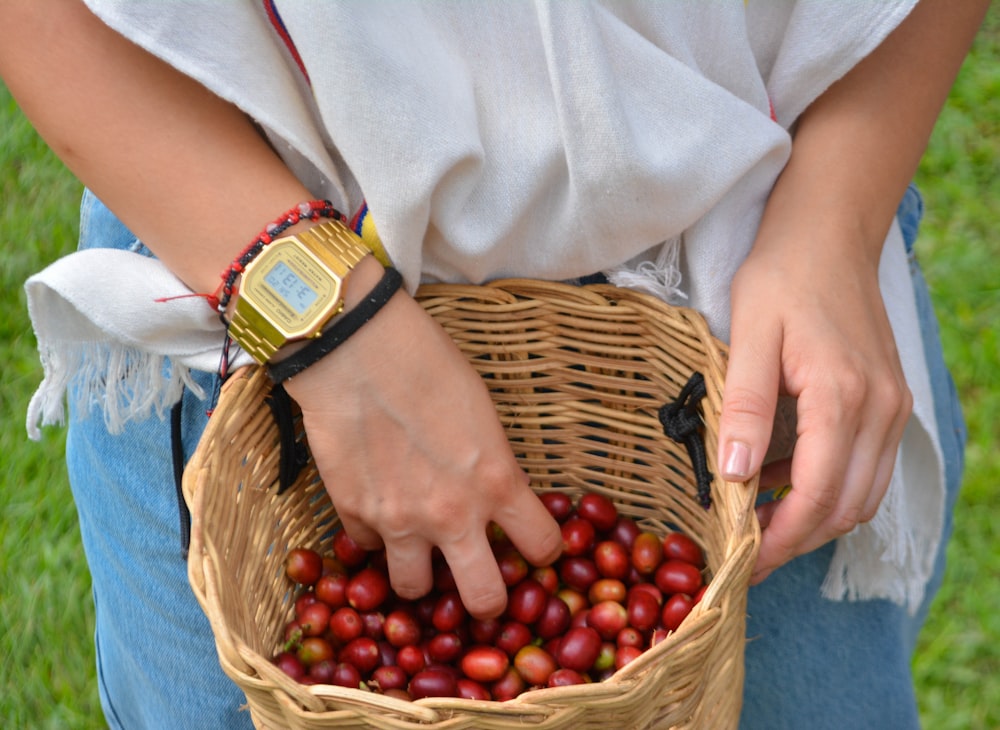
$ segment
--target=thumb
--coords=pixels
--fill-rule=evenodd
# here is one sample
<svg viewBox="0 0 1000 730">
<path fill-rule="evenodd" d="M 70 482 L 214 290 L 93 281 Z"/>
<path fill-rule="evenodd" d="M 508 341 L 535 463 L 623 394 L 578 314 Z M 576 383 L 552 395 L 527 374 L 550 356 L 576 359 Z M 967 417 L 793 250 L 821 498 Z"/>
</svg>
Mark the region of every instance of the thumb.
<svg viewBox="0 0 1000 730">
<path fill-rule="evenodd" d="M 718 465 L 722 477 L 729 481 L 744 481 L 760 470 L 770 442 L 777 402 L 781 368 L 781 337 L 772 328 L 770 332 L 758 323 L 737 320 L 734 316 L 731 333 L 730 355 L 724 387 L 722 410 L 719 427 L 719 442 Z"/>
</svg>

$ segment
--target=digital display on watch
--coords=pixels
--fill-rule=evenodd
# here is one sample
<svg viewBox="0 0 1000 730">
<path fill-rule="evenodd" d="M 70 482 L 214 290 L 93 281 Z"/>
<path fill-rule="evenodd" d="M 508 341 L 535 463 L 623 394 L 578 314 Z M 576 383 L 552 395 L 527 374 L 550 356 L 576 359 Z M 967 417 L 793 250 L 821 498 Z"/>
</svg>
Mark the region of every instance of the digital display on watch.
<svg viewBox="0 0 1000 730">
<path fill-rule="evenodd" d="M 278 261 L 264 277 L 265 282 L 269 285 L 299 314 L 303 314 L 318 297 L 317 292 L 311 287 L 290 267 L 284 261 Z"/>
</svg>

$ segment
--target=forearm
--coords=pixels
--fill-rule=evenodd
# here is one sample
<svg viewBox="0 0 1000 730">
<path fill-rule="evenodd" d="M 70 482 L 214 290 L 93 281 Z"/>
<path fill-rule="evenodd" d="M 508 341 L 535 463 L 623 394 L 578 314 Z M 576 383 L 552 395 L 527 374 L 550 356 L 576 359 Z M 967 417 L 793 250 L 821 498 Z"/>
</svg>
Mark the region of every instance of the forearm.
<svg viewBox="0 0 1000 730">
<path fill-rule="evenodd" d="M 0 74 L 39 133 L 74 174 L 89 187 L 187 284 L 197 291 L 214 291 L 221 271 L 266 222 L 309 195 L 239 110 L 106 27 L 81 3 L 74 0 L 4 0 L 0 2 L 0 26 L 6 30 L 0 49 Z"/>
<path fill-rule="evenodd" d="M 791 157 L 769 200 L 757 245 L 776 244 L 789 236 L 799 239 L 804 230 L 793 230 L 790 224 L 799 220 L 806 231 L 827 231 L 845 246 L 859 247 L 854 253 L 877 265 L 881 247 L 906 185 L 911 181 L 950 88 L 973 39 L 989 3 L 983 0 L 955 3 L 944 0 L 923 0 L 879 47 L 814 102 L 797 123 Z"/>
</svg>

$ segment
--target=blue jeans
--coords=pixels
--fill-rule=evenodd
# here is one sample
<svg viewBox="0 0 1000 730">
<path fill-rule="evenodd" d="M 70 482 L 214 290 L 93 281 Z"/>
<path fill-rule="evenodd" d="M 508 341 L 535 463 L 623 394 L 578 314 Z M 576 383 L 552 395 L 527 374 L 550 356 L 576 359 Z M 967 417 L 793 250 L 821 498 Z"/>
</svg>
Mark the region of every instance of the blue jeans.
<svg viewBox="0 0 1000 730">
<path fill-rule="evenodd" d="M 190 588 L 180 541 L 178 504 L 173 477 L 170 420 L 153 417 L 127 426 L 120 435 L 108 434 L 96 403 L 89 415 L 71 411 L 67 440 L 67 460 L 71 485 L 78 510 L 83 543 L 92 578 L 96 618 L 96 644 L 100 698 L 107 722 L 114 730 L 215 730 L 253 727 L 242 692 L 220 669 L 209 623 Z M 81 214 L 81 248 L 112 247 L 152 255 L 95 197 L 85 192 Z M 207 421 L 206 406 L 186 390 L 183 406 L 183 445 L 186 456 L 192 454 Z M 195 374 L 205 393 L 212 393 L 215 375 Z"/>
<path fill-rule="evenodd" d="M 72 413 L 67 442 L 69 472 L 93 583 L 101 703 L 111 728 L 209 730 L 252 727 L 248 712 L 239 710 L 246 699 L 219 667 L 210 626 L 189 588 L 179 537 L 177 501 L 174 488 L 169 421 L 153 418 L 129 425 L 121 435 L 109 435 L 96 408 L 92 414 Z M 839 602 L 823 600 L 818 592 L 833 550 L 829 546 L 792 562 L 750 591 L 744 729 L 918 728 L 909 664 L 915 638 L 925 613 L 911 618 L 904 609 L 885 601 Z M 926 330 L 925 339 L 948 466 L 949 493 L 953 501 L 961 475 L 964 428 L 951 380 L 943 364 L 933 316 L 919 269 L 913 262 L 914 281 Z M 82 208 L 81 247 L 114 247 L 147 253 L 134 236 L 88 193 Z M 190 456 L 206 423 L 205 405 L 188 392 L 183 405 L 183 447 Z M 915 190 L 899 209 L 911 245 L 919 215 Z M 941 578 L 944 550 L 942 545 L 937 574 L 927 596 L 929 601 Z M 213 392 L 214 375 L 197 375 L 206 393 Z"/>
</svg>

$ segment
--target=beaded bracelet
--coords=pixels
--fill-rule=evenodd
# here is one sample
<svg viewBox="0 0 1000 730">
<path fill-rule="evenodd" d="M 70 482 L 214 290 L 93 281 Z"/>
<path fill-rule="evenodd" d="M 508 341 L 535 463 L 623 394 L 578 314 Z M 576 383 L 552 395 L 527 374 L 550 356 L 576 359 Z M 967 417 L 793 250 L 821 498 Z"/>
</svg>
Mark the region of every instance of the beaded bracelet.
<svg viewBox="0 0 1000 730">
<path fill-rule="evenodd" d="M 396 268 L 388 267 L 380 280 L 366 297 L 354 307 L 342 315 L 316 339 L 281 361 L 268 365 L 268 373 L 273 383 L 280 383 L 309 367 L 324 357 L 345 341 L 363 325 L 373 318 L 390 299 L 401 286 L 402 278 Z"/>
<path fill-rule="evenodd" d="M 267 225 L 262 232 L 250 242 L 221 274 L 222 283 L 210 299 L 225 324 L 224 315 L 234 293 L 236 279 L 250 262 L 276 237 L 292 226 L 303 220 L 318 221 L 321 217 L 347 223 L 346 217 L 333 207 L 332 202 L 325 200 L 312 200 L 298 204 Z"/>
</svg>

